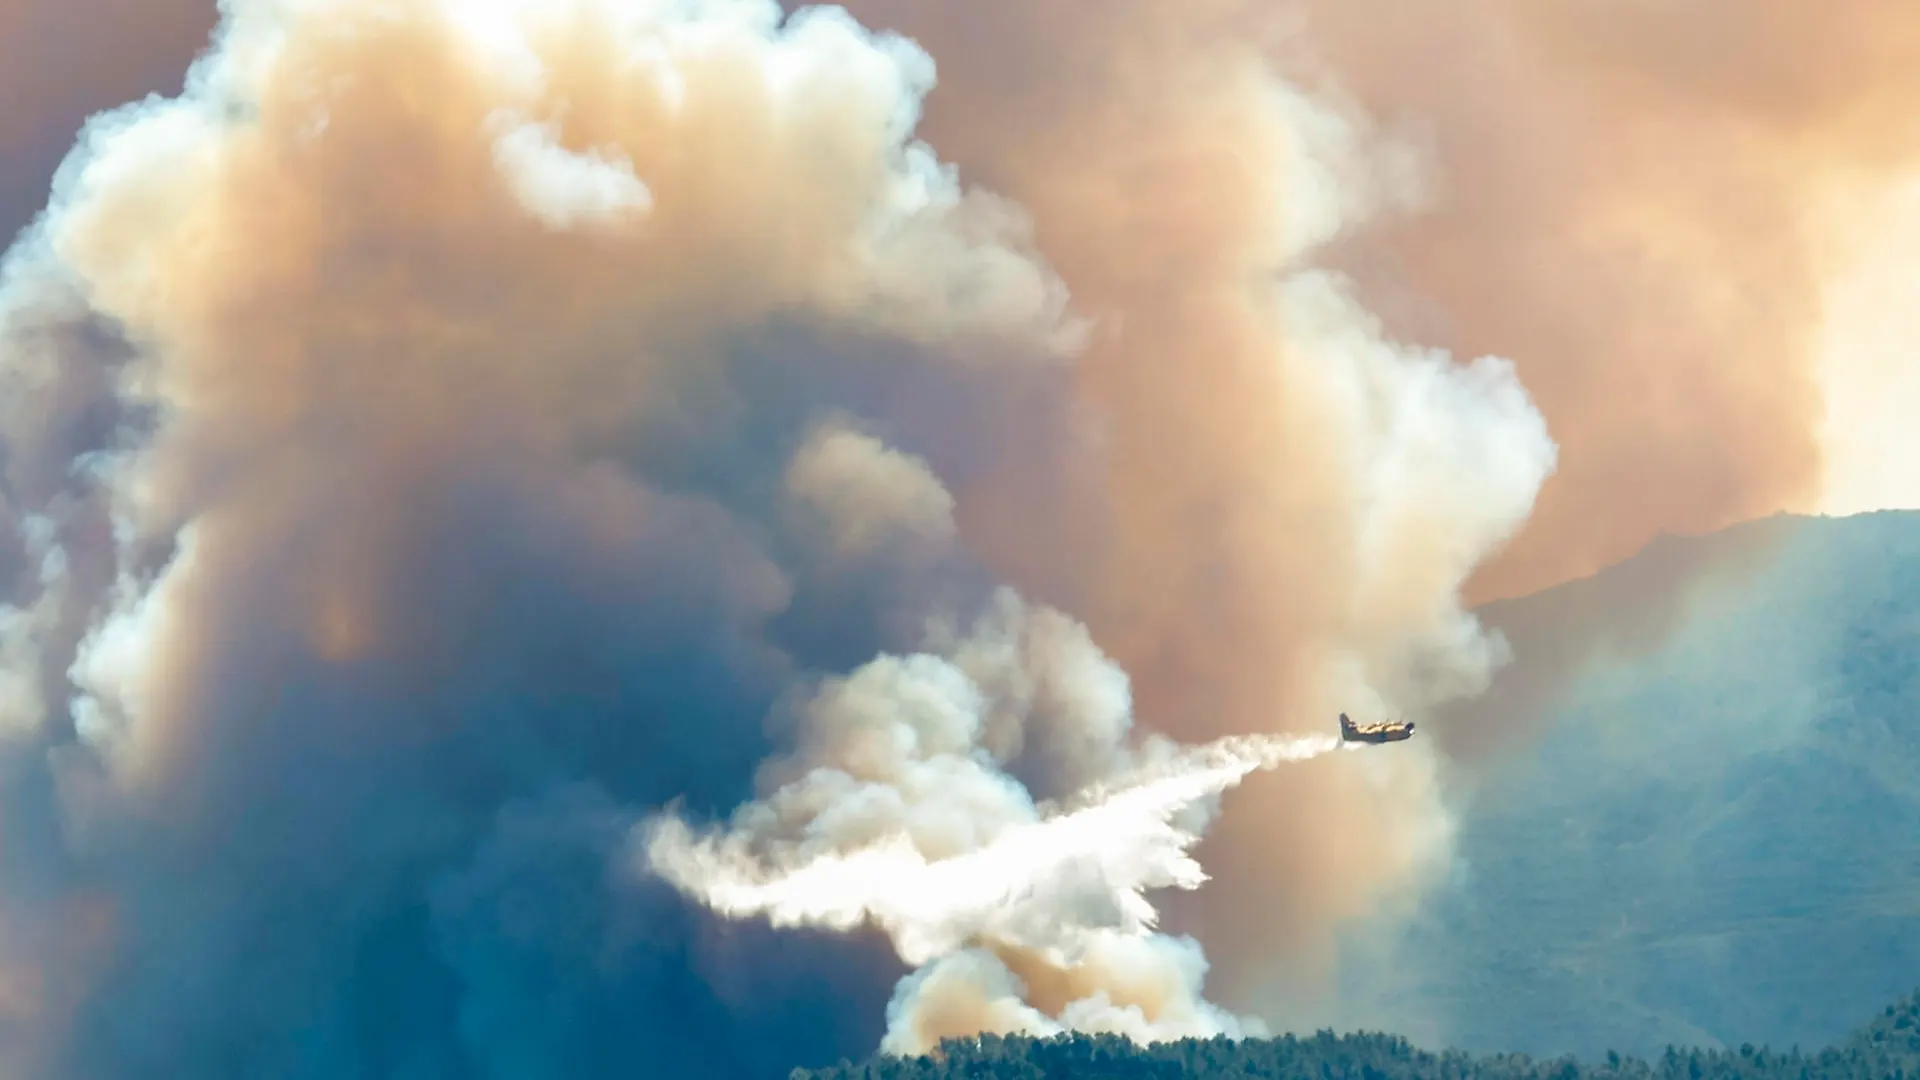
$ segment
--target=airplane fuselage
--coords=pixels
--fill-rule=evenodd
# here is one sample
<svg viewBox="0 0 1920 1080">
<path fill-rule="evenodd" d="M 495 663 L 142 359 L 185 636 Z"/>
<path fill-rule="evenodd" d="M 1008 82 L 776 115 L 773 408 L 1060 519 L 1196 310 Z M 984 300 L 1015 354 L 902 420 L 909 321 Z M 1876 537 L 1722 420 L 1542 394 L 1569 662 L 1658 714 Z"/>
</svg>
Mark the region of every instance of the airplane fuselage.
<svg viewBox="0 0 1920 1080">
<path fill-rule="evenodd" d="M 1344 714 L 1340 715 L 1340 727 L 1343 741 L 1373 744 L 1380 744 L 1411 739 L 1416 725 L 1412 722 L 1383 722 L 1361 726 L 1355 724 Z"/>
</svg>

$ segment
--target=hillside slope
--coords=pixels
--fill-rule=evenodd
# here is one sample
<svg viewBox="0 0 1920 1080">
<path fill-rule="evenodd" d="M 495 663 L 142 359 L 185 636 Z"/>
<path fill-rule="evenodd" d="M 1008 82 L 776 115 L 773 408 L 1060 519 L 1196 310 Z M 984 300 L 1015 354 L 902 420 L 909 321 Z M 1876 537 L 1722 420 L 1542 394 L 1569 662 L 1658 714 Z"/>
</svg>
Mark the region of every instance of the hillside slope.
<svg viewBox="0 0 1920 1080">
<path fill-rule="evenodd" d="M 1349 955 L 1343 1020 L 1354 1026 L 1404 1031 L 1429 1044 L 1593 1058 L 1610 1049 L 1655 1057 L 1665 1045 L 1826 1045 L 1920 980 L 1920 514 L 1885 513 L 1842 519 L 1775 519 L 1705 538 L 1666 541 L 1596 578 L 1488 609 L 1488 618 L 1511 633 L 1520 663 L 1478 712 L 1436 720 L 1436 737 L 1477 766 L 1463 807 L 1460 871 L 1407 927 L 1358 927 Z M 1685 566 L 1710 570 L 1683 603 L 1673 602 L 1670 586 Z M 1598 656 L 1575 678 L 1577 657 Z"/>
</svg>

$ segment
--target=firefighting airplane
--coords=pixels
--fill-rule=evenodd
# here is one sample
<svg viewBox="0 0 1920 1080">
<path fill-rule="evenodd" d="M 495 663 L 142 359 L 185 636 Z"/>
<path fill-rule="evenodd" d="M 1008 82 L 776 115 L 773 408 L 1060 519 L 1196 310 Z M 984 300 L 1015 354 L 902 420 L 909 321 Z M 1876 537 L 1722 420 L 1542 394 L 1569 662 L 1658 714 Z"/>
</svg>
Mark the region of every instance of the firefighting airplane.
<svg viewBox="0 0 1920 1080">
<path fill-rule="evenodd" d="M 1415 726 L 1414 722 L 1381 722 L 1362 726 L 1354 724 L 1343 712 L 1339 718 L 1341 734 L 1343 742 L 1382 744 L 1409 739 L 1413 736 Z"/>
</svg>

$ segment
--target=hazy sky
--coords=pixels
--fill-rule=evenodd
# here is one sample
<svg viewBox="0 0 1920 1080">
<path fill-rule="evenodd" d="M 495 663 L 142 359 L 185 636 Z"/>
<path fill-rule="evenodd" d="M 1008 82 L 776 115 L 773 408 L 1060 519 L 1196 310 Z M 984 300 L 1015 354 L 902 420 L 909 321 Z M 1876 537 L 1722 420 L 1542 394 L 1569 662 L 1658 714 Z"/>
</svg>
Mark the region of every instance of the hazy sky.
<svg viewBox="0 0 1920 1080">
<path fill-rule="evenodd" d="M 1825 513 L 1846 514 L 1876 509 L 1920 507 L 1920 453 L 1915 418 L 1920 416 L 1920 261 L 1920 182 L 1909 182 L 1868 203 L 1857 226 L 1860 249 L 1857 260 L 1828 282 L 1827 317 L 1819 347 L 1827 398 Z"/>
</svg>

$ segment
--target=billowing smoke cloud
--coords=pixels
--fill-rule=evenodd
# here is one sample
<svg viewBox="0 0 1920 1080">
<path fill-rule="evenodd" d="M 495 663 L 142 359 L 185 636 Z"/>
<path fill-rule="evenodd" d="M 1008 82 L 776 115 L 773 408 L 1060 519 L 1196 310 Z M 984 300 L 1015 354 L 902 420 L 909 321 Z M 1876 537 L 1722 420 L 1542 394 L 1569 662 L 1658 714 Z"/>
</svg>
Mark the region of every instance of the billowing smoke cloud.
<svg viewBox="0 0 1920 1080">
<path fill-rule="evenodd" d="M 1364 206 L 1324 197 L 1268 219 L 1240 213 L 1288 204 L 1268 173 L 1334 189 L 1367 151 L 1352 121 L 1244 64 L 1211 91 L 1272 156 L 1239 180 L 1209 236 L 1142 230 L 1176 296 L 1133 278 L 1070 290 L 1034 241 L 1029 204 L 966 187 L 913 132 L 934 69 L 926 52 L 827 8 L 785 18 L 773 3 L 493 3 L 235 2 L 183 95 L 97 117 L 59 175 L 48 215 L 8 257 L 4 290 L 7 504 L 19 545 L 8 613 L 7 876 L 0 896 L 12 1066 L 24 1074 L 494 1075 L 679 1066 L 762 1074 L 837 1052 L 916 1047 L 975 1027 L 1119 1029 L 1144 1037 L 1260 1028 L 1207 1000 L 1199 943 L 1162 933 L 1147 892 L 1203 882 L 1191 850 L 1246 774 L 1327 747 L 1331 708 L 1418 710 L 1483 685 L 1501 651 L 1458 606 L 1458 585 L 1523 520 L 1555 450 L 1508 362 L 1453 358 L 1388 342 L 1342 281 L 1299 260 Z M 1444 848 L 1430 755 L 1337 756 L 1285 768 L 1270 884 L 1315 901 L 1282 921 L 1296 935 Z M 999 588 L 989 570 L 1020 528 L 1018 498 L 1057 494 L 1081 531 L 1030 530 L 1050 559 L 1149 572 L 1132 597 L 1054 574 Z M 1321 814 L 1369 814 L 1379 791 L 1413 821 L 1396 853 L 1293 853 Z M 931 912 L 901 890 L 958 875 L 976 889 Z M 1219 690 L 1176 697 L 1168 672 L 1224 673 Z M 1193 528 L 1226 559 L 1214 584 L 1187 553 Z M 1146 422 L 1166 424 L 1163 480 L 1137 444 Z M 1177 348 L 1232 378 L 1156 367 Z M 1194 503 L 1185 478 L 1239 460 Z M 794 989 L 827 966 L 841 986 L 826 996 Z M 742 934 L 812 924 L 742 954 Z M 1130 405 L 1151 380 L 1168 387 L 1165 409 Z M 1147 671 L 1145 700 L 1104 639 Z M 1242 656 L 1271 645 L 1271 670 L 1252 680 Z M 1307 724 L 1318 742 L 1261 738 Z M 821 947 L 867 958 L 826 966 Z"/>
<path fill-rule="evenodd" d="M 4 291 L 7 508 L 19 549 L 8 584 L 5 886 L 0 910 L 9 1074 L 511 1075 L 660 1066 L 761 1074 L 873 1044 L 895 968 L 843 943 L 754 944 L 624 870 L 619 838 L 648 805 L 728 806 L 771 746 L 762 727 L 812 657 L 886 642 L 885 612 L 821 593 L 826 557 L 788 517 L 824 505 L 836 552 L 872 559 L 847 509 L 872 496 L 880 526 L 941 506 L 875 488 L 916 474 L 856 435 L 844 415 L 891 419 L 963 470 L 1024 446 L 972 436 L 983 416 L 1041 415 L 1072 333 L 1061 288 L 1029 250 L 1017 208 L 961 190 L 910 132 L 928 58 L 828 11 L 781 26 L 770 5 L 348 3 L 235 5 L 186 96 L 100 117 L 61 174 L 50 214 L 8 258 Z M 931 400 L 946 408 L 941 425 L 912 422 Z"/>
</svg>

